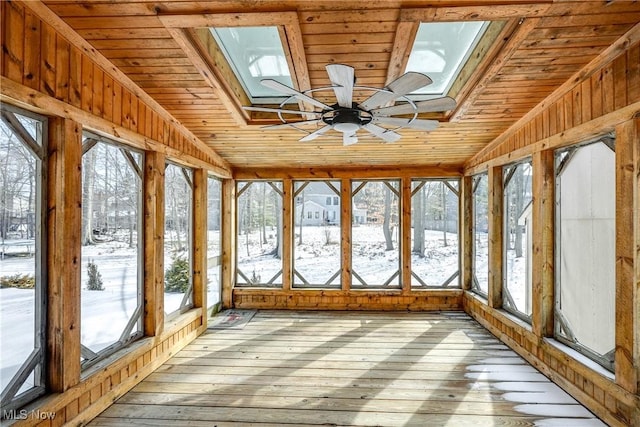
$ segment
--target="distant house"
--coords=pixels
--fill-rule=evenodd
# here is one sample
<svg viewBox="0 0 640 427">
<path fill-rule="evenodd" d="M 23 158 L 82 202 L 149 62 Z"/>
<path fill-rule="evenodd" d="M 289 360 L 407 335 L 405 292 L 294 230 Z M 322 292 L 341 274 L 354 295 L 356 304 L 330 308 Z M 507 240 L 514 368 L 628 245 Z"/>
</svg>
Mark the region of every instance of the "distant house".
<svg viewBox="0 0 640 427">
<path fill-rule="evenodd" d="M 302 225 L 309 225 L 313 226 L 324 225 L 336 225 L 340 223 L 340 196 L 333 190 L 323 183 L 317 182 L 312 182 L 307 185 L 302 192 L 299 193 L 295 200 L 295 224 L 299 225 L 302 218 Z M 367 222 L 367 209 L 356 208 L 354 205 L 352 213 L 354 223 L 362 224 Z"/>
<path fill-rule="evenodd" d="M 368 218 L 367 213 L 367 209 L 363 208 L 359 208 L 354 205 L 352 209 L 352 220 L 353 224 L 363 224 L 367 223 Z"/>
<path fill-rule="evenodd" d="M 296 225 L 300 225 L 301 215 L 302 217 L 302 225 L 310 225 L 315 226 L 322 225 L 328 223 L 328 220 L 326 218 L 328 212 L 324 206 L 311 200 L 306 200 L 304 203 L 304 207 L 302 210 L 300 205 L 296 205 Z"/>
</svg>

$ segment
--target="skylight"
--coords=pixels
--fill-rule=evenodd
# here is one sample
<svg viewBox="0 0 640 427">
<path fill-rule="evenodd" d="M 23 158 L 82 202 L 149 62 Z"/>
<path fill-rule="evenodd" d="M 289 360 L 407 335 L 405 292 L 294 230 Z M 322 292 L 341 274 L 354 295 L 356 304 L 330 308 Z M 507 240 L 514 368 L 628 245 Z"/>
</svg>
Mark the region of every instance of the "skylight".
<svg viewBox="0 0 640 427">
<path fill-rule="evenodd" d="M 292 87 L 293 87 L 291 75 L 277 26 L 262 26 L 258 27 L 236 27 L 214 28 L 209 29 L 252 102 L 257 103 L 279 102 L 283 99 L 282 94 L 259 84 L 260 80 L 270 78 Z"/>
<path fill-rule="evenodd" d="M 433 80 L 433 84 L 427 86 L 413 93 L 413 95 L 434 95 L 438 96 L 446 95 L 458 75 L 487 28 L 489 22 L 478 21 L 474 22 L 433 22 L 420 24 L 407 64 L 406 71 L 414 71 L 426 74 Z"/>
</svg>

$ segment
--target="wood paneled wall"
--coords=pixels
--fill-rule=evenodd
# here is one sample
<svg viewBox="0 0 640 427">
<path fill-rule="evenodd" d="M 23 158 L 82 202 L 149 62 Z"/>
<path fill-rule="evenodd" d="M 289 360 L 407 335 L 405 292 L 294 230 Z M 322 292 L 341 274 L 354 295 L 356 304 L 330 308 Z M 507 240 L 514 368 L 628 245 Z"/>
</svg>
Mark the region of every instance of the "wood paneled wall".
<svg viewBox="0 0 640 427">
<path fill-rule="evenodd" d="M 428 290 L 403 292 L 399 291 L 359 290 L 351 291 L 329 290 L 274 290 L 237 288 L 233 290 L 234 306 L 240 308 L 312 310 L 362 310 L 385 311 L 414 311 L 461 310 L 463 293 L 461 290 Z"/>
<path fill-rule="evenodd" d="M 463 300 L 465 310 L 502 340 L 609 424 L 615 426 L 640 425 L 640 398 L 638 394 L 640 375 L 640 203 L 640 46 L 638 39 L 640 26 L 636 26 L 622 43 L 616 46 L 576 76 L 528 115 L 528 119 L 497 140 L 467 164 L 466 176 L 489 170 L 490 236 L 489 261 L 490 277 L 488 301 L 470 292 L 465 293 Z M 616 133 L 616 329 L 615 378 L 572 356 L 553 340 L 554 292 L 554 150 L 591 139 L 612 131 Z M 533 158 L 534 223 L 533 242 L 533 284 L 534 294 L 532 322 L 529 326 L 502 311 L 499 295 L 502 285 L 502 195 L 502 166 L 529 156 Z"/>
</svg>

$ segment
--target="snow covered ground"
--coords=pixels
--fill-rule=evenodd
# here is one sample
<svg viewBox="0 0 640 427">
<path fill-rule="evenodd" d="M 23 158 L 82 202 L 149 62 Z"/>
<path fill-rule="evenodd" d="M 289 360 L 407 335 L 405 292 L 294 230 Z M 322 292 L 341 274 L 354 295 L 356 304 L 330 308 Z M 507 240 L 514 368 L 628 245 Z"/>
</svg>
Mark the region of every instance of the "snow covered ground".
<svg viewBox="0 0 640 427">
<path fill-rule="evenodd" d="M 293 247 L 293 265 L 296 273 L 300 275 L 313 287 L 322 286 L 341 269 L 341 265 L 340 226 L 306 226 L 302 228 L 302 244 L 299 244 L 300 228 L 296 225 Z M 379 287 L 400 270 L 400 253 L 398 247 L 397 232 L 394 238 L 394 250 L 387 251 L 381 225 L 369 225 L 352 227 L 352 259 L 353 271 L 363 279 L 368 287 L 375 288 Z M 425 232 L 426 248 L 424 256 L 416 254 L 411 255 L 412 270 L 429 286 L 440 286 L 455 273 L 459 270 L 458 244 L 457 233 L 447 233 L 447 246 L 444 246 L 444 236 L 442 231 L 427 231 Z M 245 235 L 240 235 L 238 267 L 249 278 L 255 275 L 261 279 L 259 283 L 265 283 L 282 269 L 281 260 L 270 254 L 275 246 L 275 237 L 260 249 L 256 235 L 249 237 L 249 255 L 247 255 Z M 300 277 L 294 274 L 294 286 L 302 287 L 304 283 Z M 397 288 L 400 280 L 396 276 L 387 288 Z M 332 280 L 327 287 L 339 287 L 339 276 Z M 458 277 L 447 286 L 452 287 L 459 286 Z M 358 280 L 353 280 L 354 287 L 363 286 Z M 415 278 L 412 286 L 423 287 Z M 281 283 L 281 276 L 274 283 Z M 327 244 L 327 232 L 329 236 L 329 244 Z"/>
</svg>

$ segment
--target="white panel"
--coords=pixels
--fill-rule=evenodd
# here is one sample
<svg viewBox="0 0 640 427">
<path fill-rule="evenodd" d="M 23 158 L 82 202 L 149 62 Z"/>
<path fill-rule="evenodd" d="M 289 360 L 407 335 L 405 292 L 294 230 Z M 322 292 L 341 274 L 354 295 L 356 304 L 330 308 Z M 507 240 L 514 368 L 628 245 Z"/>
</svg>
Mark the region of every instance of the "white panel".
<svg viewBox="0 0 640 427">
<path fill-rule="evenodd" d="M 582 147 L 576 152 L 560 176 L 560 283 L 561 311 L 568 321 L 572 331 L 582 345 L 600 354 L 605 354 L 614 348 L 615 320 L 615 154 L 601 142 Z"/>
</svg>

